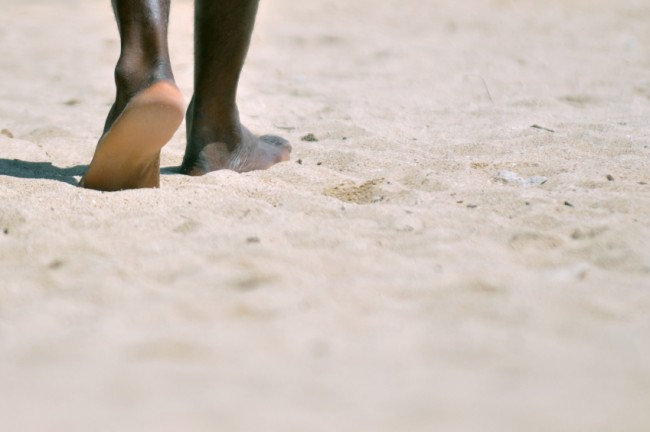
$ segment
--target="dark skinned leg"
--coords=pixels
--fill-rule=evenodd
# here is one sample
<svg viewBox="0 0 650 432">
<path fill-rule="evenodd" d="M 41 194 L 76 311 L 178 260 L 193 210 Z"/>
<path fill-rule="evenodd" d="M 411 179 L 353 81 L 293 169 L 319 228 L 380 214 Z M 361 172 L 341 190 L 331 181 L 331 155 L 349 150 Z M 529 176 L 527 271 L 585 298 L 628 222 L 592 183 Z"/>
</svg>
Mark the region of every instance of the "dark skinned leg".
<svg viewBox="0 0 650 432">
<path fill-rule="evenodd" d="M 112 0 L 121 39 L 121 53 L 115 70 L 116 98 L 105 123 L 104 133 L 98 144 L 92 161 L 81 183 L 85 187 L 105 191 L 159 186 L 159 162 L 160 150 L 169 140 L 182 121 L 183 103 L 180 93 L 174 83 L 167 44 L 167 34 L 170 0 Z"/>
<path fill-rule="evenodd" d="M 195 93 L 187 113 L 187 132 L 188 141 L 182 168 L 183 172 L 192 175 L 201 175 L 214 170 L 228 169 L 240 172 L 265 169 L 279 162 L 288 160 L 291 148 L 287 141 L 279 137 L 268 135 L 257 137 L 240 123 L 236 99 L 238 82 L 250 42 L 259 0 L 195 0 Z"/>
</svg>

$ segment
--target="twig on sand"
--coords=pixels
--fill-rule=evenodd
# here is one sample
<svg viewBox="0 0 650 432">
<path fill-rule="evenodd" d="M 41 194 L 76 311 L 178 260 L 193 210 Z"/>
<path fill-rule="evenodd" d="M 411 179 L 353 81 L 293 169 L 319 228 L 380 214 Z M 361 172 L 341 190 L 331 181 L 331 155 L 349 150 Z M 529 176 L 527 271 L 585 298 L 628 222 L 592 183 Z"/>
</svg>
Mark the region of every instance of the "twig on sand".
<svg viewBox="0 0 650 432">
<path fill-rule="evenodd" d="M 483 84 L 486 94 L 489 100 L 494 105 L 494 101 L 486 81 L 481 75 L 476 74 L 472 73 L 473 74 L 466 74 L 465 73 L 464 78 L 468 77 L 480 79 Z"/>
<path fill-rule="evenodd" d="M 285 126 L 279 125 L 274 123 L 273 126 L 279 129 L 287 131 L 292 131 L 296 129 L 296 127 L 289 126 Z"/>
<path fill-rule="evenodd" d="M 533 128 L 543 130 L 553 133 L 555 133 L 555 131 L 551 129 L 535 124 L 534 124 L 529 127 Z"/>
<path fill-rule="evenodd" d="M 488 97 L 491 103 L 494 104 L 493 97 L 492 99 L 491 93 L 487 84 L 485 80 L 482 76 L 479 76 L 479 77 L 483 83 L 485 89 Z"/>
</svg>

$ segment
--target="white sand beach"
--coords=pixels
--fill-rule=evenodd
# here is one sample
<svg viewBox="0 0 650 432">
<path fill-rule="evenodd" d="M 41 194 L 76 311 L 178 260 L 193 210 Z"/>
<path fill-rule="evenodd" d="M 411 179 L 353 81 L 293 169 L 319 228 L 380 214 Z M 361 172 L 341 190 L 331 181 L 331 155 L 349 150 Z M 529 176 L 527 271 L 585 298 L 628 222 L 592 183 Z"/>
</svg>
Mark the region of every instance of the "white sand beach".
<svg viewBox="0 0 650 432">
<path fill-rule="evenodd" d="M 238 97 L 243 122 L 254 132 L 284 135 L 293 145 L 292 160 L 264 171 L 241 174 L 221 170 L 198 178 L 173 174 L 185 151 L 184 125 L 163 150 L 161 189 L 101 193 L 75 186 L 91 158 L 114 94 L 113 71 L 120 44 L 109 0 L 0 0 L 0 430 L 9 431 L 433 432 L 650 432 L 650 3 L 646 0 L 308 0 L 263 0 Z M 170 41 L 177 83 L 188 101 L 192 93 L 192 1 L 172 1 Z"/>
</svg>

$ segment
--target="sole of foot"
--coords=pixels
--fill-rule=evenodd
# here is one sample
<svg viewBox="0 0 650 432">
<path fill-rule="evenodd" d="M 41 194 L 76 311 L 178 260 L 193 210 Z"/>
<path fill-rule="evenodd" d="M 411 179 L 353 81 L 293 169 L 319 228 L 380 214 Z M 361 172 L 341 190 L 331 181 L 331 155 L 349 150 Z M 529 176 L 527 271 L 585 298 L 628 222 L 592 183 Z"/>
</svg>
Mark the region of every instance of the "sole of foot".
<svg viewBox="0 0 650 432">
<path fill-rule="evenodd" d="M 160 150 L 172 137 L 182 122 L 184 115 L 184 101 L 178 88 L 170 82 L 160 81 L 146 88 L 135 95 L 107 132 L 100 139 L 91 162 L 79 185 L 86 188 L 104 191 L 114 191 L 143 188 L 156 188 L 160 186 Z"/>
</svg>

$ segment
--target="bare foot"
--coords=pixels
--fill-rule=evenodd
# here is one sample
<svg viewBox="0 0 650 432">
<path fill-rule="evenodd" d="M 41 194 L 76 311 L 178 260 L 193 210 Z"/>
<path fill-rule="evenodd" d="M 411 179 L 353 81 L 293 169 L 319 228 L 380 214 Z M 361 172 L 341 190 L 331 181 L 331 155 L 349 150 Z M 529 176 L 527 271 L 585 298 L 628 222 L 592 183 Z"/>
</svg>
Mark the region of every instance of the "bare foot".
<svg viewBox="0 0 650 432">
<path fill-rule="evenodd" d="M 235 134 L 233 138 L 209 142 L 204 145 L 196 145 L 196 143 L 188 143 L 181 171 L 187 175 L 199 176 L 215 170 L 226 169 L 238 172 L 246 172 L 256 170 L 263 170 L 283 161 L 288 161 L 290 157 L 291 147 L 287 140 L 274 135 L 264 135 L 259 137 L 250 132 L 246 127 L 240 126 L 240 133 Z M 233 141 L 237 144 L 227 144 Z"/>
<path fill-rule="evenodd" d="M 81 187 L 105 191 L 114 191 L 127 189 L 159 187 L 160 174 L 159 169 L 161 148 L 168 142 L 182 122 L 184 106 L 183 99 L 178 89 L 173 83 L 166 81 L 158 81 L 134 95 L 119 115 L 111 123 L 97 145 L 93 158 L 87 171 L 80 182 Z"/>
</svg>

